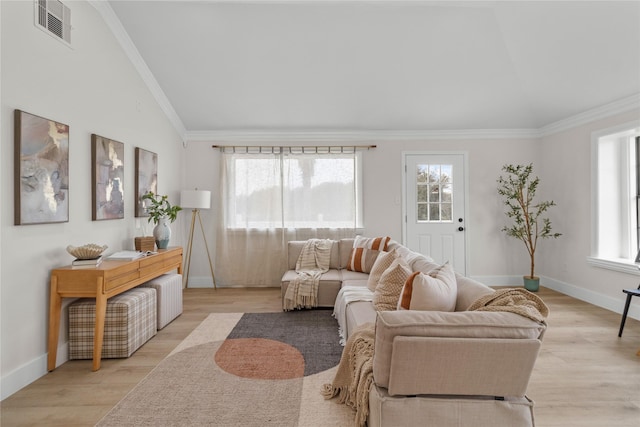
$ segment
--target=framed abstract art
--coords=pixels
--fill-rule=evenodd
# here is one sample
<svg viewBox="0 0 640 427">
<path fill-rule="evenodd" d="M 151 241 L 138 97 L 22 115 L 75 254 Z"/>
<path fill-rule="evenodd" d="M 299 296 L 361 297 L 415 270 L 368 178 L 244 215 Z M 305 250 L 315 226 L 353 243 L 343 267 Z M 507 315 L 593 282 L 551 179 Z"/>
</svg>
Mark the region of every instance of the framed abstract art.
<svg viewBox="0 0 640 427">
<path fill-rule="evenodd" d="M 15 109 L 14 116 L 15 131 L 14 142 L 14 225 L 36 224 L 69 222 L 69 126 L 61 123 Z"/>
<path fill-rule="evenodd" d="M 135 149 L 135 187 L 136 191 L 135 196 L 136 209 L 135 213 L 135 217 L 148 217 L 149 215 L 145 210 L 142 200 L 142 196 L 150 191 L 157 194 L 157 169 L 158 159 L 157 154 L 137 147 Z"/>
<path fill-rule="evenodd" d="M 91 139 L 92 177 L 92 220 L 101 220 L 120 219 L 124 218 L 124 144 L 92 133 Z"/>
</svg>

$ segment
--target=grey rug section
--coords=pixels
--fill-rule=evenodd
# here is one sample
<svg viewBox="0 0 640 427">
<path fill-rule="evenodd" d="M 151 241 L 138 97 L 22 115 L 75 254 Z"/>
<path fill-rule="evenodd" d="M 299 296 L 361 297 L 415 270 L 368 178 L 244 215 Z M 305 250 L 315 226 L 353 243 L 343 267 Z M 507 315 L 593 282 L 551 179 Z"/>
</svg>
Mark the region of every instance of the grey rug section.
<svg viewBox="0 0 640 427">
<path fill-rule="evenodd" d="M 245 313 L 227 338 L 259 338 L 275 340 L 288 344 L 296 348 L 303 355 L 305 363 L 304 375 L 309 376 L 326 370 L 335 366 L 339 363 L 343 348 L 339 342 L 338 325 L 330 309 L 316 309 L 312 310 L 300 310 L 277 313 Z"/>
</svg>

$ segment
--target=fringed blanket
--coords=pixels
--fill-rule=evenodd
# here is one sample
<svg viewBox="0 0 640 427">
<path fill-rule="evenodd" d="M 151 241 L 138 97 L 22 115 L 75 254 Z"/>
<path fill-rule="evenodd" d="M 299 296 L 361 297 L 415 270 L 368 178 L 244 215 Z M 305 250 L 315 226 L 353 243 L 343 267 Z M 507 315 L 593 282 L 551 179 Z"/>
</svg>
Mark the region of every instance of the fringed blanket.
<svg viewBox="0 0 640 427">
<path fill-rule="evenodd" d="M 296 263 L 296 278 L 290 282 L 285 295 L 284 304 L 284 310 L 288 311 L 296 309 L 309 308 L 317 307 L 317 297 L 319 280 L 321 275 L 329 270 L 331 249 L 332 241 L 325 239 L 310 239 L 305 243 Z"/>
<path fill-rule="evenodd" d="M 369 392 L 373 382 L 373 362 L 375 327 L 373 323 L 365 323 L 355 329 L 347 341 L 334 379 L 332 384 L 324 384 L 321 392 L 325 399 L 330 399 L 338 395 L 338 403 L 345 404 L 356 411 L 354 425 L 361 427 L 365 425 L 369 412 Z"/>
<path fill-rule="evenodd" d="M 468 311 L 499 311 L 512 312 L 541 323 L 546 323 L 546 318 L 549 314 L 549 310 L 545 303 L 536 295 L 524 289 L 519 289 L 502 289 L 490 294 L 484 296 L 475 301 L 468 309 Z"/>
</svg>

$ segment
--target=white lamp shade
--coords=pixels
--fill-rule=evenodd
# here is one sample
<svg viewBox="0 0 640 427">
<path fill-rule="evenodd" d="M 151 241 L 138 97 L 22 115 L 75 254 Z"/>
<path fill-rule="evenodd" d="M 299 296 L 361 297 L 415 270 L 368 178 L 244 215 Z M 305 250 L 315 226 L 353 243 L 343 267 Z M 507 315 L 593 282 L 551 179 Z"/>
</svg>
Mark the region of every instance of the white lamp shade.
<svg viewBox="0 0 640 427">
<path fill-rule="evenodd" d="M 203 190 L 182 190 L 180 196 L 180 205 L 182 208 L 201 209 L 209 209 L 211 205 L 211 192 Z"/>
</svg>

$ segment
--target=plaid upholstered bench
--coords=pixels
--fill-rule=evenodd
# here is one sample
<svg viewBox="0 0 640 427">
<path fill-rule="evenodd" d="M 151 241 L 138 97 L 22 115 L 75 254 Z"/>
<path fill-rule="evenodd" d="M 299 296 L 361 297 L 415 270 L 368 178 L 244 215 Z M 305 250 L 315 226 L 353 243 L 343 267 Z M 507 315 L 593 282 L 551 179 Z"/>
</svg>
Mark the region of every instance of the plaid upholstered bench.
<svg viewBox="0 0 640 427">
<path fill-rule="evenodd" d="M 128 357 L 157 333 L 157 303 L 156 292 L 154 288 L 138 287 L 108 299 L 107 303 L 102 354 L 101 358 L 123 358 Z M 92 359 L 95 322 L 95 299 L 80 299 L 69 305 L 69 359 Z"/>
<path fill-rule="evenodd" d="M 151 287 L 156 289 L 157 301 L 157 329 L 159 330 L 163 328 L 182 313 L 183 309 L 182 288 L 183 290 L 182 279 L 182 274 L 168 273 L 143 284 L 139 287 Z"/>
</svg>

